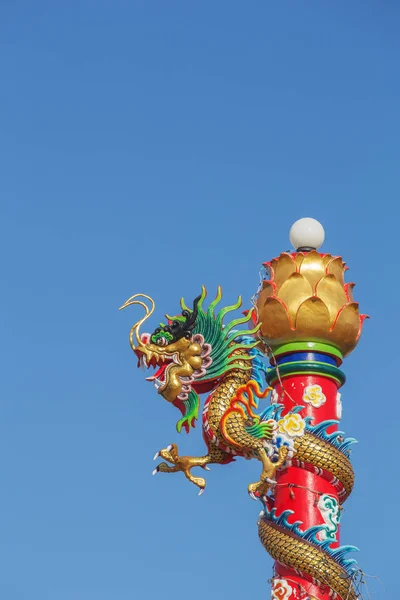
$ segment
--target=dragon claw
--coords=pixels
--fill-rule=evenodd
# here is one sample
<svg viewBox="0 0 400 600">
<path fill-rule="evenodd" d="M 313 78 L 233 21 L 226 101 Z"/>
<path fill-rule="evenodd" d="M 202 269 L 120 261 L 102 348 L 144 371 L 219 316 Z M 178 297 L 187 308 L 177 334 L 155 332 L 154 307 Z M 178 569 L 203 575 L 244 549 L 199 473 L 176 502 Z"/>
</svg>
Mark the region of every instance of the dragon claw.
<svg viewBox="0 0 400 600">
<path fill-rule="evenodd" d="M 259 499 L 254 492 L 250 491 L 252 492 L 249 492 L 250 497 L 254 500 L 256 501 L 259 500 Z"/>
<path fill-rule="evenodd" d="M 202 494 L 206 485 L 205 479 L 200 477 L 196 477 L 191 474 L 191 469 L 194 467 L 201 467 L 204 469 L 209 470 L 208 466 L 205 464 L 209 459 L 209 457 L 201 457 L 179 456 L 177 444 L 170 444 L 155 454 L 154 459 L 155 460 L 160 457 L 166 461 L 157 465 L 152 474 L 154 475 L 159 472 L 166 473 L 182 472 L 189 481 L 197 486 L 200 490 L 200 494 Z"/>
<path fill-rule="evenodd" d="M 203 493 L 205 489 L 206 488 L 202 488 L 202 490 L 201 488 L 198 494 L 198 496 L 201 496 Z"/>
<path fill-rule="evenodd" d="M 210 471 L 210 468 L 206 465 L 204 465 L 203 468 L 205 470 Z"/>
</svg>

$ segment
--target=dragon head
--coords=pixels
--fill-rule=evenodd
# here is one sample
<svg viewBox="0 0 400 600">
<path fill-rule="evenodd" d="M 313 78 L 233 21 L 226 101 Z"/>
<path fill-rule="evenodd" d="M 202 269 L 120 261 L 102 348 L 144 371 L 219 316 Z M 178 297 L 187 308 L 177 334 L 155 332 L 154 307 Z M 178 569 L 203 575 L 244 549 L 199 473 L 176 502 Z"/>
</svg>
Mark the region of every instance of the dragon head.
<svg viewBox="0 0 400 600">
<path fill-rule="evenodd" d="M 252 310 L 247 315 L 224 326 L 222 320 L 226 313 L 241 306 L 241 299 L 233 306 L 222 309 L 216 316 L 213 310 L 223 296 L 219 287 L 217 296 L 205 312 L 202 307 L 207 292 L 203 286 L 202 294 L 194 300 L 192 310 L 181 300 L 182 313 L 174 317 L 167 316 L 168 324 L 161 323 L 152 334 L 144 333 L 140 334 L 140 326 L 150 317 L 154 310 L 154 301 L 148 296 L 139 293 L 128 299 L 120 310 L 132 304 L 138 304 L 145 308 L 146 315 L 132 327 L 130 333 L 130 342 L 132 349 L 138 358 L 138 366 L 156 369 L 153 375 L 146 379 L 154 383 L 158 393 L 181 410 L 183 417 L 177 423 L 178 432 L 184 426 L 187 432 L 198 417 L 199 401 L 198 394 L 211 389 L 214 382 L 237 365 L 237 359 L 250 360 L 246 352 L 241 355 L 237 352 L 232 356 L 233 351 L 243 348 L 249 344 L 234 343 L 240 332 L 232 332 L 232 328 L 237 324 L 250 321 Z M 144 302 L 143 298 L 150 302 L 151 308 Z M 133 339 L 135 335 L 136 344 Z"/>
<path fill-rule="evenodd" d="M 169 318 L 169 324 L 165 325 L 161 323 L 151 335 L 145 333 L 140 336 L 140 343 L 133 349 L 139 360 L 138 365 L 148 368 L 153 366 L 158 370 L 146 380 L 153 382 L 159 394 L 172 403 L 187 400 L 194 379 L 204 374 L 209 363 L 208 354 L 208 346 L 204 347 L 202 336 L 193 334 L 193 330 L 196 324 L 197 308 L 200 296 L 194 302 L 193 311 L 183 310 L 181 317 Z"/>
</svg>

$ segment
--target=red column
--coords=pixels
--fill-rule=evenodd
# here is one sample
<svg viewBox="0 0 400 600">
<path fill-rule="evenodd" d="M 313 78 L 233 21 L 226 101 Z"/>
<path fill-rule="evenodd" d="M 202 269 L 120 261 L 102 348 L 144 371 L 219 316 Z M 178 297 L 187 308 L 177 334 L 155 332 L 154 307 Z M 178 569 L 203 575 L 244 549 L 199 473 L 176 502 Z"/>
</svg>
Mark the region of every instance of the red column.
<svg viewBox="0 0 400 600">
<path fill-rule="evenodd" d="M 324 477 L 296 464 L 296 456 L 294 455 L 291 466 L 283 471 L 277 473 L 277 484 L 275 488 L 275 508 L 278 515 L 288 509 L 294 511 L 291 522 L 299 521 L 303 523 L 302 529 L 306 530 L 315 525 L 321 525 L 325 523 L 318 504 L 322 494 L 326 494 L 333 497 L 340 503 L 337 489 Z M 295 405 L 301 405 L 305 408 L 299 413 L 303 417 L 312 417 L 312 424 L 316 425 L 326 420 L 340 420 L 338 396 L 338 389 L 339 383 L 329 378 L 319 375 L 300 374 L 279 377 L 282 383 L 278 381 L 273 385 L 275 392 L 275 400 L 284 405 L 283 414 L 287 414 Z M 319 600 L 327 600 L 332 597 L 330 588 L 317 586 L 294 571 L 275 562 L 276 579 L 273 588 L 274 599 L 274 587 L 277 588 L 277 598 L 287 600 L 305 599 L 312 596 Z M 339 528 L 330 547 L 334 548 L 339 545 Z M 314 396 L 310 399 L 320 406 L 314 406 L 307 397 L 307 390 L 314 391 Z M 327 430 L 331 432 L 338 429 L 337 425 L 333 425 Z M 285 590 L 281 579 L 287 580 L 287 590 Z"/>
<path fill-rule="evenodd" d="M 354 283 L 344 283 L 344 274 L 347 268 L 341 257 L 316 252 L 324 236 L 316 243 L 314 234 L 321 233 L 321 226 L 308 218 L 293 225 L 291 240 L 297 251 L 284 253 L 264 264 L 263 278 L 254 297 L 259 334 L 265 345 L 265 351 L 272 359 L 267 381 L 274 389 L 273 402 L 283 405 L 282 414 L 276 409 L 277 430 L 271 454 L 278 452 L 283 443 L 295 452 L 286 463 L 286 468 L 277 472 L 272 497 L 264 498 L 265 508 L 259 518 L 259 534 L 261 543 L 276 561 L 272 600 L 328 600 L 356 600 L 358 594 L 353 584 L 358 568 L 347 555 L 354 547 L 340 547 L 339 540 L 340 505 L 351 492 L 353 477 L 348 449 L 353 440 L 341 438 L 336 421 L 340 420 L 341 405 L 338 391 L 345 379 L 340 367 L 342 360 L 357 346 L 365 316 L 360 314 L 358 304 L 353 297 Z"/>
</svg>

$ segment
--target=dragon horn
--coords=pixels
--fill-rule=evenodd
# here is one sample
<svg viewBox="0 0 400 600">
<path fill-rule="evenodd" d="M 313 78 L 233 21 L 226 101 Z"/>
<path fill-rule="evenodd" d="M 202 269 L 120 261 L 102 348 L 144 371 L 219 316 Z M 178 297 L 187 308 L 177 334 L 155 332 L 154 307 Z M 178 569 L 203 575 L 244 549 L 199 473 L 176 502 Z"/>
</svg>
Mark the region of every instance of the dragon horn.
<svg viewBox="0 0 400 600">
<path fill-rule="evenodd" d="M 136 349 L 133 343 L 133 335 L 134 333 L 138 344 L 142 343 L 141 342 L 139 332 L 141 326 L 151 315 L 154 311 L 155 307 L 155 303 L 151 297 L 147 295 L 138 293 L 132 296 L 118 309 L 122 310 L 132 305 L 138 305 L 142 306 L 145 310 L 145 316 L 136 323 L 133 326 L 130 331 L 129 339 L 130 341 L 130 345 L 133 351 Z M 138 298 L 144 298 L 150 302 L 151 307 L 150 310 L 143 300 L 138 300 Z"/>
<path fill-rule="evenodd" d="M 182 312 L 182 314 L 185 318 L 185 322 L 184 326 L 185 330 L 186 328 L 190 330 L 193 329 L 197 319 L 198 315 L 198 305 L 202 295 L 198 295 L 200 296 L 196 297 L 193 303 L 193 310 L 191 311 L 186 310 Z"/>
</svg>

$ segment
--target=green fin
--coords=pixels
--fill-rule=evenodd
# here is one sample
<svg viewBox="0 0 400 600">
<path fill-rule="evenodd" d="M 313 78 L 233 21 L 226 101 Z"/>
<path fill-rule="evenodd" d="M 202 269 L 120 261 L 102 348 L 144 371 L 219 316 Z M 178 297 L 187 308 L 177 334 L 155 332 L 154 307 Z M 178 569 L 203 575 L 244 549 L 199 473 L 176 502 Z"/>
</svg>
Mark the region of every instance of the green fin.
<svg viewBox="0 0 400 600">
<path fill-rule="evenodd" d="M 273 423 L 263 422 L 253 424 L 252 426 L 246 427 L 244 428 L 249 434 L 258 439 L 264 439 L 271 440 L 273 436 L 274 428 Z"/>
<path fill-rule="evenodd" d="M 198 418 L 199 407 L 200 403 L 199 401 L 199 397 L 192 389 L 188 395 L 188 399 L 183 401 L 185 411 L 182 418 L 177 422 L 176 427 L 179 433 L 183 426 L 187 433 L 195 426 L 195 422 Z"/>
</svg>

